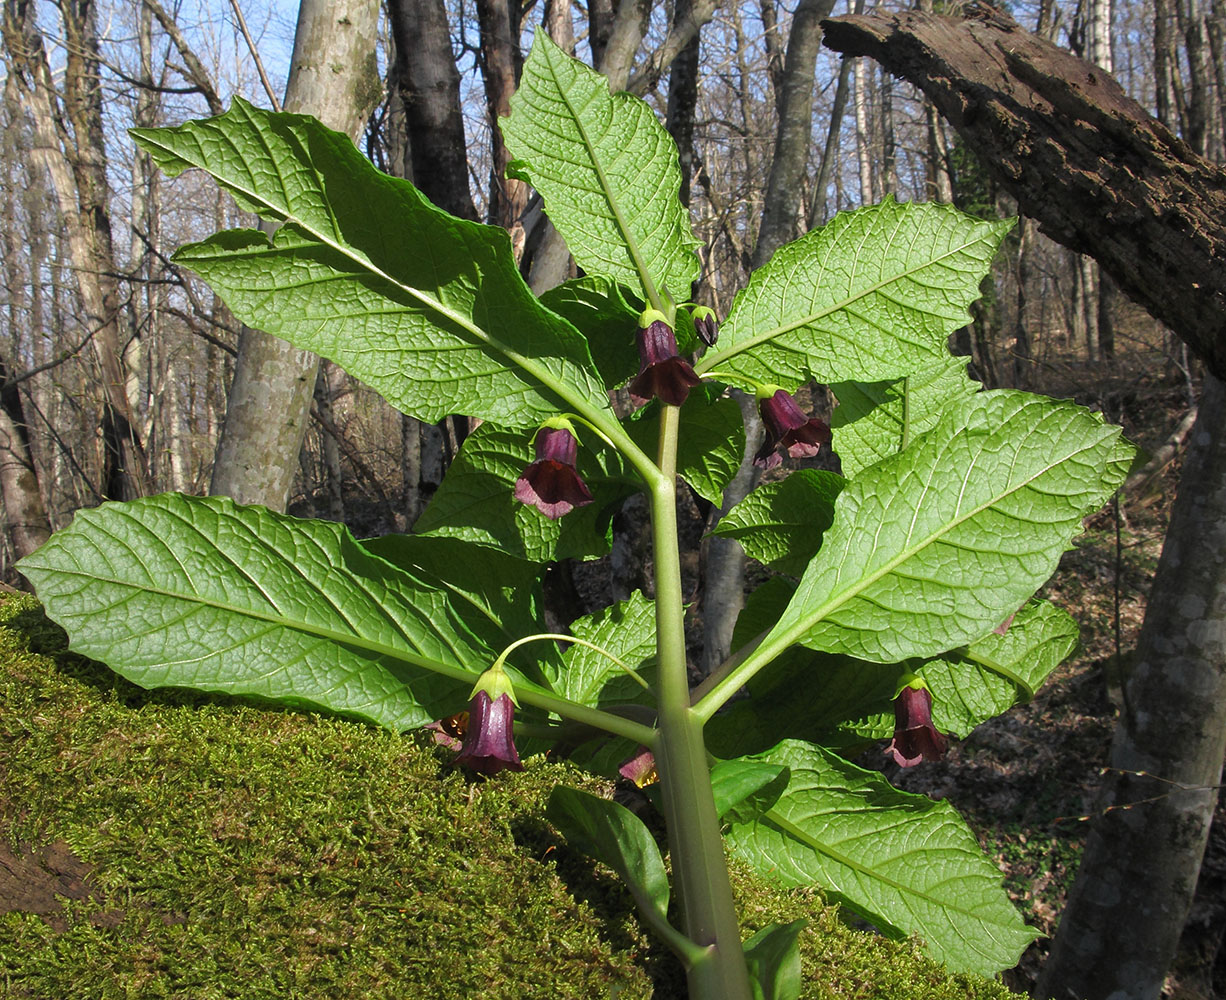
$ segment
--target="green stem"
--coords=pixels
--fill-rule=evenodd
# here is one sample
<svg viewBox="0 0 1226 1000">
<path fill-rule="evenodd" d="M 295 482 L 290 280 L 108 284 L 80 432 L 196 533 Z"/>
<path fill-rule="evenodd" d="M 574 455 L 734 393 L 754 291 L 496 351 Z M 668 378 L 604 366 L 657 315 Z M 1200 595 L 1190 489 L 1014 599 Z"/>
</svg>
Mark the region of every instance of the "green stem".
<svg viewBox="0 0 1226 1000">
<path fill-rule="evenodd" d="M 654 749 L 660 781 L 676 891 L 686 937 L 701 946 L 710 946 L 687 970 L 690 1000 L 750 1000 L 751 991 L 711 785 L 700 717 L 691 711 L 684 634 L 684 613 L 676 516 L 676 458 L 680 410 L 664 405 L 661 416 L 658 466 L 662 476 L 650 491 L 656 595 L 658 667 L 659 726 Z"/>
<path fill-rule="evenodd" d="M 519 701 L 556 714 L 566 719 L 593 727 L 605 732 L 624 737 L 653 750 L 658 735 L 655 729 L 634 721 L 602 710 L 589 707 L 545 692 L 535 687 L 515 684 L 515 694 Z"/>
</svg>

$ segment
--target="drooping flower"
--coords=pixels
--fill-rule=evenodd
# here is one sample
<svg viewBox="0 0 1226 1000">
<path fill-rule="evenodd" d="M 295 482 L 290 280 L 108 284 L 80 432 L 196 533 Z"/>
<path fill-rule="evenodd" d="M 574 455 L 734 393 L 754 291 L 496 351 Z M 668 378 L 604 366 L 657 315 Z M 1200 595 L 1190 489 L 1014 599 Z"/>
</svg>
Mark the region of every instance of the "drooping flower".
<svg viewBox="0 0 1226 1000">
<path fill-rule="evenodd" d="M 513 740 L 513 724 L 515 701 L 510 679 L 504 671 L 500 660 L 481 675 L 473 689 L 462 746 L 456 762 L 485 775 L 493 775 L 505 769 L 524 770 Z"/>
<path fill-rule="evenodd" d="M 690 313 L 698 338 L 708 347 L 713 347 L 717 340 L 719 331 L 719 325 L 714 310 L 705 306 L 695 306 Z"/>
<path fill-rule="evenodd" d="M 576 468 L 577 442 L 569 422 L 559 418 L 548 422 L 537 433 L 534 444 L 536 460 L 528 465 L 516 482 L 514 493 L 515 499 L 535 507 L 548 518 L 557 519 L 574 509 L 592 502 L 592 496 Z"/>
<path fill-rule="evenodd" d="M 759 411 L 766 429 L 765 441 L 754 457 L 754 465 L 764 469 L 770 469 L 780 465 L 782 458 L 777 449 L 782 448 L 792 458 L 815 457 L 822 446 L 830 443 L 831 437 L 830 427 L 823 420 L 808 417 L 789 392 L 779 387 L 770 386 L 759 390 L 758 397 Z"/>
<path fill-rule="evenodd" d="M 948 745 L 948 737 L 936 729 L 931 719 L 932 696 L 923 680 L 912 674 L 905 682 L 894 700 L 895 729 L 893 738 L 885 750 L 900 767 L 911 767 L 925 760 L 936 761 L 943 757 Z"/>
<path fill-rule="evenodd" d="M 680 406 L 684 403 L 690 390 L 701 382 L 689 362 L 678 354 L 675 332 L 660 312 L 650 308 L 640 316 L 637 340 L 640 357 L 640 373 L 629 383 L 629 392 L 636 403 L 642 404 L 654 397 L 669 405 Z"/>
</svg>

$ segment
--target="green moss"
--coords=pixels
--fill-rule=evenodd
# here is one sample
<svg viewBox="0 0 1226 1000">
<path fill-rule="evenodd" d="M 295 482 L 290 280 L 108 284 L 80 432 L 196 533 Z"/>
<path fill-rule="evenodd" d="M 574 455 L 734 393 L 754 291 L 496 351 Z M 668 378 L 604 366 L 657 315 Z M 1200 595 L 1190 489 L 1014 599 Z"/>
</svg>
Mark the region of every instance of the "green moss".
<svg viewBox="0 0 1226 1000">
<path fill-rule="evenodd" d="M 481 781 L 449 767 L 446 753 L 421 740 L 323 716 L 280 711 L 186 692 L 142 692 L 104 668 L 63 652 L 63 637 L 28 597 L 0 603 L 0 832 L 14 847 L 64 841 L 94 870 L 92 898 L 65 904 L 61 920 L 14 911 L 0 915 L 0 994 L 15 998 L 333 998 L 674 998 L 683 992 L 679 969 L 640 929 L 628 896 L 610 876 L 568 851 L 541 817 L 549 790 L 559 781 L 595 789 L 597 782 L 562 764 L 530 759 L 525 773 Z M 744 869 L 733 871 L 747 932 L 772 921 L 807 916 L 813 923 L 803 937 L 807 998 L 1008 998 L 1000 984 L 947 975 L 909 943 L 892 942 L 842 924 L 816 893 L 778 892 Z"/>
</svg>

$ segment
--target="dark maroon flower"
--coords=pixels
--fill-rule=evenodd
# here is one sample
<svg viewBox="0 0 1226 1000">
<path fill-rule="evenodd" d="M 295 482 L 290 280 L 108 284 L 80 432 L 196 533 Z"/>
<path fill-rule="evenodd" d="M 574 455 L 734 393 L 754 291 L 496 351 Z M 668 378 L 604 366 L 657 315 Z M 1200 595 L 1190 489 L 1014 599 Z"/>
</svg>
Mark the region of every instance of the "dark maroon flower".
<svg viewBox="0 0 1226 1000">
<path fill-rule="evenodd" d="M 691 317 L 698 337 L 708 348 L 713 347 L 717 340 L 719 330 L 718 321 L 713 310 L 704 306 L 695 306 L 691 313 Z"/>
<path fill-rule="evenodd" d="M 766 439 L 754 457 L 754 465 L 768 470 L 779 465 L 783 459 L 776 449 L 783 448 L 791 458 L 815 457 L 822 446 L 831 442 L 830 427 L 819 418 L 809 418 L 786 389 L 778 388 L 771 396 L 759 398 L 759 410 L 766 429 Z"/>
<path fill-rule="evenodd" d="M 894 706 L 896 722 L 894 736 L 884 752 L 891 755 L 900 767 L 911 767 L 926 760 L 941 760 L 946 750 L 949 739 L 934 727 L 931 717 L 932 695 L 926 687 L 907 684 L 901 690 L 895 700 Z M 918 680 L 912 683 L 924 684 Z"/>
<path fill-rule="evenodd" d="M 544 426 L 538 432 L 535 439 L 536 460 L 529 465 L 517 480 L 514 492 L 515 499 L 535 507 L 547 517 L 556 520 L 577 507 L 591 503 L 593 499 L 576 468 L 577 440 L 568 428 Z"/>
<path fill-rule="evenodd" d="M 503 693 L 493 700 L 486 691 L 480 690 L 473 696 L 469 708 L 469 716 L 461 751 L 455 760 L 480 774 L 493 775 L 505 769 L 521 771 L 523 767 L 513 740 L 512 726 L 515 706 L 509 694 Z"/>
<path fill-rule="evenodd" d="M 641 324 L 636 335 L 640 356 L 640 372 L 629 384 L 629 391 L 635 402 L 642 404 L 654 397 L 669 405 L 681 406 L 685 401 L 691 388 L 701 384 L 690 363 L 678 355 L 675 331 L 662 319 L 653 319 L 645 329 Z"/>
</svg>

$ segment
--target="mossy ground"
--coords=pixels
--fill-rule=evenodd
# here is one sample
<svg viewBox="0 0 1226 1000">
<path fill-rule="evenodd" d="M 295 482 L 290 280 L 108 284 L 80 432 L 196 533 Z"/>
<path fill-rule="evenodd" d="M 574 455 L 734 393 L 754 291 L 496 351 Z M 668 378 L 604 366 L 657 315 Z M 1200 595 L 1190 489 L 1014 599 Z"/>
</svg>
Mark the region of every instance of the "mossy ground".
<svg viewBox="0 0 1226 1000">
<path fill-rule="evenodd" d="M 0 884 L 0 996 L 44 1000 L 132 998 L 440 998 L 603 998 L 672 1000 L 684 994 L 679 969 L 639 928 L 629 898 L 609 874 L 570 852 L 541 817 L 549 789 L 559 781 L 597 789 L 598 783 L 565 765 L 534 758 L 523 773 L 481 780 L 449 766 L 448 753 L 413 735 L 397 736 L 349 721 L 172 691 L 142 692 L 102 667 L 63 652 L 63 637 L 30 598 L 16 597 L 0 603 L 0 847 L 38 872 L 38 858 L 76 856 L 81 880 L 46 873 L 45 890 L 77 884 L 77 898 L 42 907 L 32 904 L 38 885 Z M 1014 996 L 998 983 L 947 974 L 909 942 L 895 942 L 844 925 L 816 893 L 780 892 L 740 868 L 733 874 L 747 934 L 767 922 L 810 918 L 802 939 L 806 998 L 1007 1000 Z"/>
</svg>

